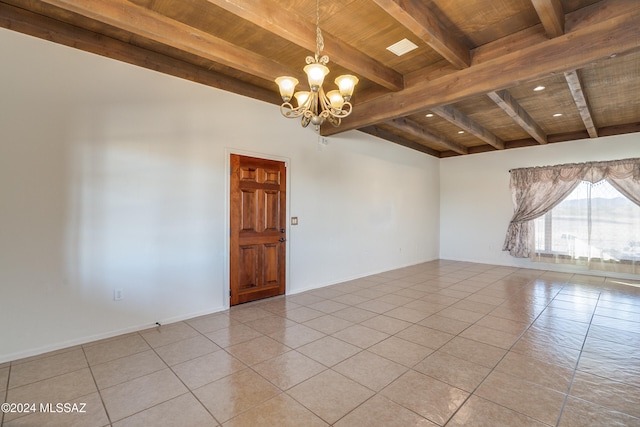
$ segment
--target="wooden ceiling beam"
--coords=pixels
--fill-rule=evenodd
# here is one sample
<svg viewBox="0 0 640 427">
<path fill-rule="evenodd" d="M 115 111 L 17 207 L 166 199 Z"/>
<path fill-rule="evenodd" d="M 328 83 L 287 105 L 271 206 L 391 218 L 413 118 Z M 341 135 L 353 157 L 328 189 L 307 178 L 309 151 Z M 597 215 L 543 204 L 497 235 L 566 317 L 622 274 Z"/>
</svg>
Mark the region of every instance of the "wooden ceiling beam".
<svg viewBox="0 0 640 427">
<path fill-rule="evenodd" d="M 273 92 L 211 70 L 206 70 L 199 66 L 155 52 L 100 34 L 13 6 L 0 2 L 0 26 L 18 32 L 120 61 L 149 69 L 209 86 L 267 102 L 277 101 L 279 97 Z"/>
<path fill-rule="evenodd" d="M 578 25 L 575 30 L 555 38 L 536 42 L 517 51 L 493 56 L 489 52 L 486 61 L 432 80 L 426 79 L 398 92 L 382 96 L 367 102 L 356 104 L 352 115 L 344 120 L 339 128 L 326 127 L 322 129 L 323 134 L 330 135 L 416 113 L 442 105 L 452 104 L 466 98 L 504 89 L 526 82 L 546 77 L 550 75 L 583 67 L 600 60 L 607 59 L 613 55 L 639 49 L 640 29 L 640 2 L 631 4 L 625 3 L 619 6 L 620 14 L 616 15 L 612 9 L 619 5 L 615 2 L 609 7 L 594 11 L 585 25 Z M 599 12 L 605 14 L 606 18 L 599 20 Z"/>
<path fill-rule="evenodd" d="M 289 10 L 283 11 L 281 5 L 276 2 L 258 2 L 254 0 L 208 0 L 209 2 L 230 12 L 250 22 L 308 50 L 315 53 L 316 45 L 316 29 L 315 24 L 306 20 L 294 11 Z M 391 68 L 384 65 L 323 30 L 324 47 L 323 53 L 329 56 L 332 61 L 392 91 L 397 91 L 404 88 L 403 76 Z"/>
<path fill-rule="evenodd" d="M 577 107 L 583 122 L 588 133 L 591 138 L 596 138 L 599 136 L 593 120 L 591 109 L 585 94 L 584 93 L 580 77 L 579 76 L 577 70 L 566 72 L 564 74 L 575 103 Z"/>
<path fill-rule="evenodd" d="M 140 6 L 134 4 L 127 0 L 78 1 L 72 0 L 42 0 L 42 2 L 127 31 L 138 36 L 175 48 L 270 81 L 276 76 L 292 74 L 290 69 L 270 59 L 238 46 L 205 32 L 189 26 Z"/>
<path fill-rule="evenodd" d="M 504 142 L 499 138 L 488 130 L 472 119 L 451 105 L 432 108 L 431 110 L 437 115 L 462 129 L 487 143 L 497 149 L 504 149 Z"/>
<path fill-rule="evenodd" d="M 471 59 L 470 48 L 461 41 L 452 36 L 446 29 L 439 18 L 429 11 L 425 6 L 425 2 L 413 0 L 372 0 L 379 6 L 404 26 L 421 39 L 448 61 L 459 69 L 470 67 Z"/>
<path fill-rule="evenodd" d="M 562 4 L 560 0 L 531 0 L 532 3 L 549 38 L 554 38 L 564 34 L 565 20 Z"/>
<path fill-rule="evenodd" d="M 423 140 L 438 144 L 460 154 L 468 154 L 468 148 L 435 133 L 430 131 L 424 127 L 413 121 L 405 118 L 395 118 L 384 123 L 387 124 L 400 131 Z"/>
<path fill-rule="evenodd" d="M 541 128 L 510 94 L 507 90 L 502 90 L 495 92 L 489 92 L 487 95 L 504 111 L 521 127 L 535 139 L 540 144 L 547 144 L 547 136 Z"/>
<path fill-rule="evenodd" d="M 439 158 L 440 152 L 411 140 L 402 137 L 378 126 L 370 126 L 359 129 L 362 132 L 408 148 Z"/>
</svg>

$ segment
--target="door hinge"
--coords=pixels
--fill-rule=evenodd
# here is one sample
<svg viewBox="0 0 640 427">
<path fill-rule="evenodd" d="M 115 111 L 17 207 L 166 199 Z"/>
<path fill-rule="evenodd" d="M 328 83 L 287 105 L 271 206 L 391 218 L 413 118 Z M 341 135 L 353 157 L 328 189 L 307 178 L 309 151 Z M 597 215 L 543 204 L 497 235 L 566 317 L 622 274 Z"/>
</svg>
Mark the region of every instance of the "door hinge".
<svg viewBox="0 0 640 427">
<path fill-rule="evenodd" d="M 233 171 L 233 169 L 231 165 L 230 167 L 230 175 L 232 175 Z"/>
<path fill-rule="evenodd" d="M 229 291 L 229 297 L 233 296 L 232 295 L 232 291 L 230 289 Z"/>
</svg>

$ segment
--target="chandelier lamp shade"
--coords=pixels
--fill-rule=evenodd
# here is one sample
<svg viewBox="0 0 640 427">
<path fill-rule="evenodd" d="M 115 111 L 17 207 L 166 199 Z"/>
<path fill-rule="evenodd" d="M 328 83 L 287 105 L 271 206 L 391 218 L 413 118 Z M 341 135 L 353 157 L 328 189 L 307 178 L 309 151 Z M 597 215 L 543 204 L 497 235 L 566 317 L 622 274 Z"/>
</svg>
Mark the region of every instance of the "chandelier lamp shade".
<svg viewBox="0 0 640 427">
<path fill-rule="evenodd" d="M 280 76 L 274 80 L 279 88 L 281 97 L 283 102 L 280 107 L 281 114 L 288 118 L 296 118 L 301 117 L 301 125 L 306 128 L 310 123 L 314 125 L 316 130 L 326 121 L 337 127 L 341 124 L 341 119 L 351 114 L 352 106 L 350 102 L 355 86 L 359 82 L 358 78 L 352 75 L 341 75 L 335 79 L 335 83 L 339 88 L 325 93 L 323 86 L 324 80 L 330 70 L 327 66 L 329 59 L 327 55 L 321 55 L 324 43 L 319 24 L 319 0 L 316 1 L 316 50 L 314 56 L 307 56 L 306 61 L 307 65 L 303 69 L 307 76 L 310 91 L 294 91 L 299 82 L 296 78 L 289 76 Z M 292 105 L 293 97 L 297 106 Z"/>
</svg>

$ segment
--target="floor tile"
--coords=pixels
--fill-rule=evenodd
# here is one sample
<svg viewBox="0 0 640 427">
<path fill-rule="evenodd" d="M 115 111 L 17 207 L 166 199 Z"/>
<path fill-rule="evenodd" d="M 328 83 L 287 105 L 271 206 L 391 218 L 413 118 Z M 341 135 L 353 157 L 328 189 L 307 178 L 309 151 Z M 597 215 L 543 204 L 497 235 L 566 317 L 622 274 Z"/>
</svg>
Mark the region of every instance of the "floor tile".
<svg viewBox="0 0 640 427">
<path fill-rule="evenodd" d="M 301 307 L 301 305 L 295 303 L 285 296 L 279 296 L 277 297 L 269 298 L 262 300 L 260 304 L 260 308 L 261 308 L 275 314 L 282 316 L 288 311 L 297 308 Z"/>
<path fill-rule="evenodd" d="M 266 379 L 281 389 L 286 390 L 301 382 L 306 380 L 314 376 L 327 369 L 325 366 L 302 354 L 296 351 L 290 351 L 281 355 L 269 360 L 253 366 L 253 369 Z"/>
<path fill-rule="evenodd" d="M 455 320 L 459 320 L 465 322 L 472 323 L 476 322 L 486 315 L 486 313 L 479 313 L 471 311 L 464 309 L 457 308 L 450 306 L 438 312 L 438 315 L 445 317 L 451 318 Z"/>
<path fill-rule="evenodd" d="M 314 329 L 325 334 L 332 334 L 353 325 L 353 323 L 335 316 L 331 315 L 323 315 L 325 316 L 318 317 L 305 322 L 304 321 L 304 325 Z"/>
<path fill-rule="evenodd" d="M 570 396 L 567 401 L 563 410 L 558 427 L 599 427 L 603 426 L 612 427 L 636 427 L 640 426 L 640 418 L 635 417 L 576 398 Z"/>
<path fill-rule="evenodd" d="M 494 329 L 476 324 L 464 330 L 459 336 L 490 345 L 508 350 L 519 338 L 520 334 L 505 332 Z"/>
<path fill-rule="evenodd" d="M 376 395 L 365 402 L 343 418 L 333 425 L 337 427 L 405 427 L 409 426 L 416 427 L 434 427 L 438 425 L 428 420 L 380 395 Z"/>
<path fill-rule="evenodd" d="M 580 350 L 555 344 L 545 339 L 534 340 L 529 336 L 520 338 L 510 350 L 522 354 L 568 368 L 574 369 L 578 361 Z"/>
<path fill-rule="evenodd" d="M 444 332 L 417 325 L 413 325 L 396 334 L 395 336 L 432 349 L 438 349 L 454 338 L 454 335 Z"/>
<path fill-rule="evenodd" d="M 193 319 L 188 320 L 185 322 L 201 333 L 204 334 L 229 327 L 235 324 L 239 324 L 239 322 L 231 319 L 227 313 L 222 314 L 213 314 L 205 316 L 198 317 Z"/>
<path fill-rule="evenodd" d="M 246 368 L 245 364 L 226 352 L 221 350 L 171 367 L 178 377 L 192 390 L 238 371 Z"/>
<path fill-rule="evenodd" d="M 361 325 L 354 325 L 340 331 L 332 335 L 334 337 L 361 348 L 367 348 L 389 337 L 390 335 Z"/>
<path fill-rule="evenodd" d="M 450 385 L 468 392 L 473 392 L 478 385 L 482 382 L 491 371 L 489 368 L 461 359 L 441 351 L 436 351 L 415 365 L 413 369 L 424 374 L 437 379 Z"/>
<path fill-rule="evenodd" d="M 470 326 L 473 323 L 465 322 L 461 321 L 442 316 L 436 314 L 428 317 L 418 323 L 419 325 L 451 334 L 456 335 L 460 333 Z"/>
<path fill-rule="evenodd" d="M 152 349 L 147 351 L 117 359 L 101 364 L 93 366 L 91 369 L 97 385 L 100 390 L 161 370 L 166 369 L 167 365 L 162 361 Z"/>
<path fill-rule="evenodd" d="M 101 427 L 109 425 L 109 421 L 101 399 L 99 393 L 93 393 L 88 395 L 77 397 L 72 402 L 38 402 L 38 407 L 37 412 L 4 423 L 2 427 Z M 40 403 L 46 404 L 51 403 L 54 411 L 58 410 L 57 403 L 68 403 L 67 412 L 48 412 L 40 411 Z M 61 410 L 65 411 L 64 405 Z"/>
<path fill-rule="evenodd" d="M 398 307 L 388 311 L 384 315 L 413 323 L 416 323 L 428 317 L 432 313 L 428 312 L 425 312 L 405 307 Z"/>
<path fill-rule="evenodd" d="M 488 315 L 478 321 L 475 325 L 483 326 L 500 331 L 513 334 L 520 335 L 525 332 L 530 325 L 529 323 L 515 321 Z"/>
<path fill-rule="evenodd" d="M 204 336 L 198 334 L 198 336 L 188 339 L 156 348 L 155 350 L 159 356 L 163 359 L 166 364 L 170 366 L 190 360 L 200 356 L 220 350 L 220 347 Z"/>
<path fill-rule="evenodd" d="M 408 367 L 412 367 L 417 363 L 426 357 L 434 351 L 433 349 L 399 338 L 395 336 L 392 336 L 369 348 L 368 351 Z"/>
<path fill-rule="evenodd" d="M 228 314 L 231 319 L 238 321 L 242 323 L 245 323 L 268 317 L 272 315 L 270 312 L 261 308 L 259 302 L 244 304 L 232 307 L 228 310 Z"/>
<path fill-rule="evenodd" d="M 154 348 L 197 336 L 199 332 L 184 322 L 178 322 L 171 324 L 165 325 L 141 332 L 142 336 L 149 345 Z"/>
<path fill-rule="evenodd" d="M 74 352 L 83 348 L 84 347 L 79 345 L 52 351 L 28 357 L 27 357 L 12 361 L 9 363 L 11 366 L 15 366 L 26 363 L 49 358 L 53 356 L 57 356 L 61 355 L 65 353 Z M 106 340 L 117 339 L 118 338 L 110 338 Z M 4 364 L 0 365 L 0 366 L 5 367 Z"/>
<path fill-rule="evenodd" d="M 375 317 L 371 318 L 360 323 L 360 325 L 373 329 L 377 330 L 384 333 L 392 335 L 412 325 L 412 323 L 383 315 L 380 315 Z"/>
<path fill-rule="evenodd" d="M 334 312 L 348 307 L 348 305 L 343 303 L 332 300 L 324 300 L 308 306 L 308 307 L 314 310 L 317 310 L 329 314 Z"/>
<path fill-rule="evenodd" d="M 544 361 L 513 352 L 509 352 L 496 367 L 496 371 L 505 373 L 531 382 L 567 394 L 574 370 L 566 367 L 551 364 Z"/>
<path fill-rule="evenodd" d="M 377 299 L 371 299 L 357 305 L 356 307 L 376 313 L 381 314 L 389 311 L 397 307 L 397 305 L 388 303 Z"/>
<path fill-rule="evenodd" d="M 4 392 L 7 389 L 9 376 L 10 367 L 8 366 L 7 366 L 3 368 L 0 368 L 0 391 Z"/>
<path fill-rule="evenodd" d="M 71 351 L 44 358 L 33 360 L 29 362 L 17 364 L 11 367 L 11 373 L 9 379 L 9 388 L 12 388 L 21 386 L 74 371 L 88 366 L 83 350 L 80 348 Z"/>
<path fill-rule="evenodd" d="M 97 391 L 96 385 L 89 369 L 84 368 L 65 374 L 64 374 L 26 385 L 9 389 L 6 396 L 6 401 L 12 403 L 34 403 L 63 402 L 76 402 L 78 398 L 88 395 Z M 4 417 L 5 423 L 13 419 L 23 416 L 25 414 L 10 413 L 6 413 Z"/>
<path fill-rule="evenodd" d="M 536 342 L 548 343 L 552 345 L 559 345 L 565 347 L 569 347 L 576 350 L 581 350 L 584 344 L 586 333 L 578 333 L 573 331 L 562 329 L 554 329 L 542 328 L 535 324 L 523 334 L 522 338 Z"/>
<path fill-rule="evenodd" d="M 291 348 L 297 348 L 321 338 L 325 336 L 325 334 L 302 324 L 298 324 L 287 328 L 283 328 L 270 334 L 269 336 L 279 342 Z"/>
<path fill-rule="evenodd" d="M 296 325 L 296 323 L 284 317 L 276 315 L 271 315 L 254 320 L 245 323 L 246 325 L 259 332 L 266 335 L 277 332 L 289 327 Z"/>
<path fill-rule="evenodd" d="M 474 393 L 478 396 L 550 425 L 556 425 L 566 395 L 542 386 L 500 372 L 494 371 L 484 381 Z"/>
<path fill-rule="evenodd" d="M 210 412 L 219 422 L 223 423 L 245 411 L 268 400 L 273 397 L 281 393 L 279 389 L 250 369 L 246 369 L 235 373 L 199 388 L 194 391 L 195 396 Z"/>
<path fill-rule="evenodd" d="M 325 300 L 326 299 L 316 295 L 314 295 L 310 292 L 306 292 L 287 297 L 288 300 L 302 306 L 308 306 Z"/>
<path fill-rule="evenodd" d="M 138 334 L 133 334 L 117 339 L 108 340 L 97 344 L 84 346 L 84 351 L 87 359 L 90 365 L 94 365 L 107 362 L 122 357 L 130 356 L 130 355 L 148 350 L 151 348 L 143 338 Z"/>
<path fill-rule="evenodd" d="M 335 316 L 354 323 L 359 323 L 369 319 L 378 315 L 377 313 L 366 310 L 356 307 L 350 307 L 331 313 Z"/>
<path fill-rule="evenodd" d="M 328 426 L 327 423 L 290 397 L 285 394 L 281 394 L 247 411 L 225 423 L 222 427 L 271 427 L 275 426 L 282 427 L 319 427 Z"/>
<path fill-rule="evenodd" d="M 461 427 L 465 426 L 484 427 L 509 427 L 513 426 L 524 427 L 543 427 L 548 425 L 534 419 L 505 407 L 486 400 L 476 396 L 471 396 L 447 424 L 447 427 Z"/>
<path fill-rule="evenodd" d="M 290 350 L 290 348 L 279 342 L 268 337 L 264 336 L 243 343 L 228 347 L 226 351 L 247 365 L 254 365 L 277 356 Z"/>
<path fill-rule="evenodd" d="M 468 393 L 415 371 L 409 371 L 380 392 L 383 396 L 406 408 L 439 425 L 444 425 L 453 414 L 469 395 Z"/>
<path fill-rule="evenodd" d="M 187 392 L 186 388 L 183 384 L 169 369 L 165 369 L 100 391 L 110 419 L 114 422 L 122 419 L 161 403 L 165 402 Z"/>
<path fill-rule="evenodd" d="M 113 424 L 113 427 L 163 426 L 188 427 L 214 427 L 219 425 L 215 420 L 206 410 L 190 393 L 187 393 L 152 407 L 148 409 L 133 415 Z"/>
<path fill-rule="evenodd" d="M 224 348 L 244 342 L 262 336 L 263 334 L 243 324 L 236 324 L 204 335 L 217 345 Z"/>
<path fill-rule="evenodd" d="M 628 345 L 640 348 L 640 332 L 621 331 L 616 329 L 594 325 L 591 325 L 588 332 L 588 336 L 606 341 Z"/>
<path fill-rule="evenodd" d="M 296 322 L 300 323 L 325 315 L 326 313 L 303 306 L 286 312 L 285 316 L 289 319 Z"/>
<path fill-rule="evenodd" d="M 640 388 L 635 386 L 611 380 L 586 373 L 577 370 L 570 391 L 570 395 L 592 403 L 598 405 L 639 418 L 640 418 Z"/>
<path fill-rule="evenodd" d="M 582 372 L 588 373 L 612 380 L 640 387 L 640 355 L 637 350 L 630 354 L 619 352 L 613 347 L 610 353 L 594 353 L 583 351 L 580 358 L 577 369 Z"/>
<path fill-rule="evenodd" d="M 379 391 L 407 371 L 407 367 L 367 351 L 363 351 L 344 361 L 334 366 L 333 370 L 353 380 L 366 387 L 375 391 Z"/>
<path fill-rule="evenodd" d="M 360 348 L 333 337 L 328 336 L 298 348 L 296 350 L 305 355 L 321 363 L 326 366 L 330 367 L 352 356 L 361 351 Z"/>
<path fill-rule="evenodd" d="M 577 274 L 443 260 L 436 260 L 297 294 L 259 300 L 216 313 L 0 364 L 0 402 L 85 402 L 92 407 L 86 414 L 5 414 L 2 427 L 29 426 L 125 427 L 134 425 L 201 426 L 382 426 L 386 427 L 423 426 L 636 426 L 640 427 L 640 288 L 623 285 L 620 280 Z"/>
<path fill-rule="evenodd" d="M 287 393 L 292 397 L 321 418 L 328 423 L 332 424 L 354 409 L 366 400 L 373 396 L 374 392 L 367 388 L 331 370 L 327 370 L 296 386 L 290 389 Z"/>
</svg>

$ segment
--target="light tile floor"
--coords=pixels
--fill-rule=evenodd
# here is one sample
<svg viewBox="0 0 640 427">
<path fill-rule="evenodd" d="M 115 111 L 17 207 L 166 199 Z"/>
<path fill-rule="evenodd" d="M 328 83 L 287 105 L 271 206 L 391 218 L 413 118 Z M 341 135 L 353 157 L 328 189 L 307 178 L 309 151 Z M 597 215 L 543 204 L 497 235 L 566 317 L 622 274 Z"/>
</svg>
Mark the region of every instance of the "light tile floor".
<svg viewBox="0 0 640 427">
<path fill-rule="evenodd" d="M 449 261 L 434 261 L 295 295 L 268 299 L 238 306 L 231 310 L 0 365 L 0 402 L 37 404 L 35 414 L 4 413 L 1 426 L 97 426 L 278 426 L 402 427 L 407 426 L 640 426 L 640 287 L 624 285 L 630 281 Z M 40 404 L 74 403 L 86 413 L 41 413 Z"/>
</svg>

